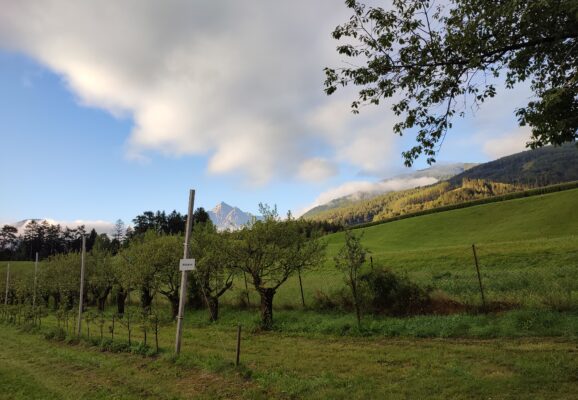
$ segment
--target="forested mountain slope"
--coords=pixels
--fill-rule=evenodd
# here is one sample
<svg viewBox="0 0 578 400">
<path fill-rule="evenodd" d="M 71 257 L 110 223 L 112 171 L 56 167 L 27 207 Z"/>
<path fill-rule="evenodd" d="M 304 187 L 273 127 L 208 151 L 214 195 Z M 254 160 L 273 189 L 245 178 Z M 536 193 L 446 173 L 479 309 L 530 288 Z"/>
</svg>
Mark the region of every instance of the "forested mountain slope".
<svg viewBox="0 0 578 400">
<path fill-rule="evenodd" d="M 501 159 L 473 167 L 447 180 L 429 186 L 388 193 L 369 199 L 348 204 L 342 207 L 321 211 L 313 215 L 305 215 L 305 219 L 322 220 L 349 225 L 378 221 L 398 216 L 461 203 L 498 196 L 553 184 L 578 180 L 578 148 L 574 143 L 559 147 L 547 147 L 515 154 Z"/>
</svg>

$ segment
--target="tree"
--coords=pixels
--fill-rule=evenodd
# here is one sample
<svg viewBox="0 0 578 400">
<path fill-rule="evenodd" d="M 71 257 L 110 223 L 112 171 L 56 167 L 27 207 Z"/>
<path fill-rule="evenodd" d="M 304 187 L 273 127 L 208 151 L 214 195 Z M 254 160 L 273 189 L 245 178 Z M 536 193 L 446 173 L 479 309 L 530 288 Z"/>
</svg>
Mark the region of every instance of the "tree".
<svg viewBox="0 0 578 400">
<path fill-rule="evenodd" d="M 358 325 L 359 329 L 361 326 L 361 313 L 360 308 L 361 296 L 359 285 L 359 273 L 362 266 L 366 259 L 367 250 L 361 245 L 361 236 L 357 236 L 350 230 L 345 230 L 345 242 L 344 246 L 340 248 L 338 254 L 333 258 L 337 269 L 341 271 L 345 276 L 346 282 L 351 290 L 355 308 Z"/>
<path fill-rule="evenodd" d="M 111 246 L 111 250 L 113 254 L 116 254 L 122 245 L 126 237 L 126 228 L 124 223 L 121 219 L 117 219 L 113 228 Z"/>
<path fill-rule="evenodd" d="M 0 255 L 5 259 L 10 259 L 14 253 L 16 249 L 18 243 L 18 239 L 17 235 L 18 231 L 16 227 L 8 225 L 4 225 L 0 231 Z"/>
<path fill-rule="evenodd" d="M 197 283 L 207 304 L 210 314 L 210 319 L 215 322 L 218 318 L 219 308 L 219 298 L 231 288 L 233 283 L 233 269 L 235 260 L 232 252 L 228 232 L 218 233 L 212 223 L 208 219 L 209 223 L 200 223 L 195 225 L 192 235 L 191 246 L 191 255 L 196 261 L 196 273 Z"/>
<path fill-rule="evenodd" d="M 149 230 L 143 236 L 135 238 L 126 249 L 121 249 L 118 255 L 121 266 L 118 269 L 123 287 L 132 289 L 137 287 L 141 294 L 141 305 L 144 310 L 149 310 L 156 292 L 163 294 L 169 301 L 172 308 L 173 316 L 177 315 L 178 311 L 180 276 L 178 267 L 180 258 L 182 254 L 183 237 L 179 235 L 170 235 L 157 234 L 154 230 Z"/>
<path fill-rule="evenodd" d="M 277 289 L 291 276 L 296 273 L 319 265 L 324 257 L 326 244 L 320 240 L 307 238 L 300 228 L 298 221 L 292 220 L 280 221 L 277 215 L 276 208 L 272 209 L 266 206 L 261 206 L 261 212 L 265 219 L 261 221 L 257 221 L 250 227 L 245 227 L 240 231 L 233 233 L 234 240 L 233 247 L 235 262 L 235 268 L 249 275 L 257 292 L 259 293 L 261 302 L 261 325 L 264 330 L 272 329 L 273 319 L 273 299 Z"/>
<path fill-rule="evenodd" d="M 79 285 L 80 277 L 81 255 L 77 252 L 73 252 L 66 254 L 58 254 L 49 258 L 48 260 L 42 263 L 42 268 L 39 269 L 39 285 L 41 292 L 45 292 L 48 297 L 52 296 L 54 300 L 54 308 L 58 308 L 61 304 L 66 309 L 71 309 L 79 297 Z"/>
<path fill-rule="evenodd" d="M 212 222 L 208 213 L 203 207 L 200 207 L 195 210 L 193 217 L 194 219 L 194 224 L 203 224 L 212 223 Z"/>
<path fill-rule="evenodd" d="M 96 237 L 94 245 L 87 258 L 87 289 L 91 294 L 93 299 L 96 303 L 99 311 L 104 312 L 106 300 L 112 290 L 116 280 L 112 263 L 111 246 L 111 242 L 106 234 L 101 234 Z"/>
<path fill-rule="evenodd" d="M 496 78 L 504 74 L 506 88 L 512 88 L 521 82 L 530 81 L 535 98 L 525 106 L 515 111 L 520 124 L 533 127 L 528 147 L 535 148 L 550 144 L 558 145 L 578 139 L 578 3 L 574 0 L 551 0 L 535 1 L 505 0 L 497 2 L 482 0 L 451 0 L 446 2 L 431 0 L 393 0 L 389 8 L 369 7 L 355 0 L 346 0 L 346 5 L 354 12 L 350 20 L 333 31 L 333 38 L 348 40 L 336 48 L 339 53 L 355 60 L 342 69 L 326 68 L 325 92 L 331 95 L 340 86 L 352 84 L 359 87 L 358 97 L 351 105 L 353 113 L 357 113 L 361 104 L 378 104 L 385 98 L 399 99 L 391 108 L 400 119 L 394 126 L 394 132 L 400 135 L 407 131 L 415 132 L 417 144 L 402 154 L 408 167 L 422 154 L 426 154 L 428 163 L 433 163 L 455 115 L 464 116 L 467 110 L 496 95 Z"/>
</svg>

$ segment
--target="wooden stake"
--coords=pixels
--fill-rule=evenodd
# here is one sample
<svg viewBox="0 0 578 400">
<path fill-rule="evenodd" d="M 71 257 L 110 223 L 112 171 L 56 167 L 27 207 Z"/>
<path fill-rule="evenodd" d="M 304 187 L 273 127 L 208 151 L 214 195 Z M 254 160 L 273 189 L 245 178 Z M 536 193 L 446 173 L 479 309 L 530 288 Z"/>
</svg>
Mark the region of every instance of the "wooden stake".
<svg viewBox="0 0 578 400">
<path fill-rule="evenodd" d="M 77 325 L 77 336 L 80 337 L 81 335 L 82 311 L 83 313 L 84 289 L 85 262 L 86 241 L 86 237 L 84 234 L 82 237 L 81 267 L 80 287 L 79 306 Z"/>
<path fill-rule="evenodd" d="M 182 334 L 182 326 L 184 315 L 184 310 L 186 299 L 187 275 L 187 271 L 182 271 L 181 276 L 181 280 L 179 306 L 177 320 L 177 326 L 175 346 L 175 351 L 177 355 L 180 354 Z M 189 255 L 189 240 L 192 229 L 193 221 L 194 204 L 195 190 L 190 190 L 187 221 L 186 227 L 184 247 L 184 254 L 183 258 L 187 259 Z"/>
<path fill-rule="evenodd" d="M 482 282 L 480 273 L 479 268 L 478 259 L 476 251 L 475 244 L 472 244 L 472 248 L 474 257 L 477 274 L 479 285 L 481 296 L 483 308 L 485 311 L 486 307 L 486 304 L 485 299 Z"/>
<path fill-rule="evenodd" d="M 5 301 L 5 306 L 9 305 L 8 304 L 9 287 L 10 279 L 10 265 L 8 262 L 7 266 L 6 281 Z"/>
<path fill-rule="evenodd" d="M 239 323 L 237 331 L 237 338 L 236 357 L 236 366 L 239 366 L 240 362 L 240 355 L 241 337 L 241 326 Z"/>
<path fill-rule="evenodd" d="M 301 296 L 302 300 L 302 304 L 303 308 L 305 308 L 305 304 L 303 288 L 301 275 L 300 268 L 298 270 L 298 275 L 300 287 Z"/>
<path fill-rule="evenodd" d="M 37 280 L 38 262 L 38 252 L 36 252 L 35 262 L 34 279 L 34 283 L 33 302 L 33 307 L 35 307 L 37 292 Z"/>
</svg>

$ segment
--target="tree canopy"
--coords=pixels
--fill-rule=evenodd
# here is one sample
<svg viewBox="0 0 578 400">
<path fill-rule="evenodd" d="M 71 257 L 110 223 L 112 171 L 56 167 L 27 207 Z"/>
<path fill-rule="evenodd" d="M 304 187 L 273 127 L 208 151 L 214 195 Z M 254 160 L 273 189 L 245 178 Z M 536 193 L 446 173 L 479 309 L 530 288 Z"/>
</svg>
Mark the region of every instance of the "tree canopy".
<svg viewBox="0 0 578 400">
<path fill-rule="evenodd" d="M 399 118 L 393 129 L 396 134 L 416 133 L 416 144 L 402 154 L 408 167 L 422 154 L 433 164 L 454 116 L 464 116 L 467 110 L 496 95 L 498 78 L 502 77 L 508 89 L 528 80 L 534 96 L 525 106 L 515 110 L 519 123 L 533 128 L 528 144 L 531 148 L 577 140 L 578 134 L 578 0 L 503 0 L 492 2 L 484 0 L 393 0 L 388 8 L 368 6 L 356 0 L 345 0 L 353 14 L 349 21 L 335 28 L 332 37 L 345 42 L 337 47 L 339 53 L 353 60 L 343 68 L 326 68 L 325 92 L 332 95 L 340 86 L 354 85 L 359 87 L 358 98 L 352 102 L 352 112 L 357 113 L 362 104 L 378 104 L 384 99 L 395 98 L 392 109 Z"/>
</svg>

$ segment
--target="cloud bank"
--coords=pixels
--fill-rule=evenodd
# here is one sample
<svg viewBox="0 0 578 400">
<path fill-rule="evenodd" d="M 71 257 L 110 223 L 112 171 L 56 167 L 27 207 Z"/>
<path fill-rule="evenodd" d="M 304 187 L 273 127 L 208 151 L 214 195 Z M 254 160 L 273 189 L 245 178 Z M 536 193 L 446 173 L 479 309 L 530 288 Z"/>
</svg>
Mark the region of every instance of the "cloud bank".
<svg viewBox="0 0 578 400">
<path fill-rule="evenodd" d="M 313 208 L 326 203 L 332 200 L 347 196 L 353 196 L 353 199 L 357 199 L 355 195 L 363 193 L 364 194 L 374 195 L 387 192 L 405 190 L 421 186 L 425 186 L 436 183 L 438 180 L 433 177 L 421 177 L 417 178 L 396 178 L 378 182 L 364 181 L 351 181 L 325 191 L 318 196 L 313 203 L 299 212 L 300 215 Z"/>
<path fill-rule="evenodd" d="M 82 105 L 104 109 L 116 116 L 132 118 L 134 126 L 127 141 L 127 157 L 136 160 L 146 160 L 149 152 L 159 152 L 168 156 L 198 155 L 208 157 L 207 170 L 216 174 L 241 173 L 253 184 L 263 184 L 280 175 L 311 181 L 322 180 L 336 173 L 334 162 L 346 162 L 361 170 L 375 172 L 384 168 L 384 155 L 391 146 L 391 127 L 376 119 L 352 119 L 345 101 L 340 104 L 339 115 L 323 93 L 323 67 L 340 63 L 330 33 L 336 25 L 348 19 L 348 11 L 341 0 L 274 2 L 225 0 L 216 2 L 168 0 L 162 2 L 135 0 L 116 2 L 52 0 L 3 1 L 0 10 L 0 47 L 30 56 L 60 76 Z M 305 116 L 318 113 L 334 120 L 313 122 Z"/>
<path fill-rule="evenodd" d="M 76 220 L 70 221 L 60 220 L 56 220 L 49 218 L 43 218 L 38 221 L 45 221 L 51 225 L 60 225 L 63 230 L 67 227 L 72 229 L 84 225 L 87 232 L 91 231 L 94 228 L 98 234 L 105 233 L 111 235 L 114 230 L 114 223 L 108 221 L 98 220 Z M 0 226 L 8 225 L 15 226 L 18 230 L 18 234 L 23 234 L 26 227 L 31 220 L 23 220 L 25 221 L 13 222 L 1 222 Z"/>
</svg>

